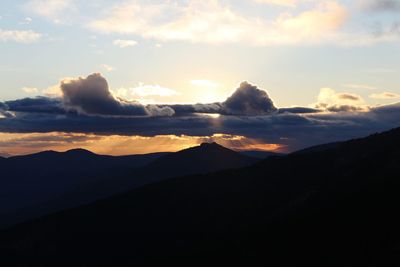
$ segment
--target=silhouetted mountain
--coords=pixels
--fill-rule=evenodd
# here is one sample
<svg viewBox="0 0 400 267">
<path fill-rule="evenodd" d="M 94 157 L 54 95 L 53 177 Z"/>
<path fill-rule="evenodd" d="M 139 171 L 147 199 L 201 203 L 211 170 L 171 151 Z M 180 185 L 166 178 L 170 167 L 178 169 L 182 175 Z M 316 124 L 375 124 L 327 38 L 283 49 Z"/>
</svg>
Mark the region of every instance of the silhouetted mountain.
<svg viewBox="0 0 400 267">
<path fill-rule="evenodd" d="M 204 143 L 199 146 L 183 150 L 176 153 L 170 154 L 159 158 L 145 168 L 145 171 L 151 173 L 152 175 L 163 174 L 167 173 L 170 176 L 178 176 L 213 172 L 226 169 L 239 168 L 247 166 L 255 163 L 260 160 L 255 158 L 246 156 L 215 143 Z"/>
<path fill-rule="evenodd" d="M 68 164 L 75 164 L 69 167 L 77 167 L 85 169 L 89 167 L 87 164 L 94 165 L 92 166 L 97 168 L 112 167 L 114 168 L 119 167 L 128 167 L 135 168 L 144 166 L 159 157 L 166 155 L 167 153 L 157 153 L 141 155 L 115 156 L 99 155 L 87 150 L 81 149 L 75 149 L 64 152 L 48 151 L 41 152 L 34 154 L 22 156 L 17 156 L 9 158 L 10 162 L 13 163 L 26 165 L 38 166 L 39 163 L 44 165 L 38 167 L 59 168 L 63 169 L 66 168 Z"/>
<path fill-rule="evenodd" d="M 400 262 L 400 219 L 397 212 L 400 202 L 400 128 L 361 139 L 344 142 L 332 147 L 307 153 L 296 153 L 286 156 L 269 158 L 255 165 L 238 170 L 223 171 L 211 174 L 183 177 L 152 184 L 93 204 L 51 215 L 10 229 L 0 234 L 0 257 L 7 266 L 66 266 L 79 265 L 86 266 L 230 266 L 398 266 Z"/>
<path fill-rule="evenodd" d="M 203 144 L 203 145 L 174 153 L 159 153 L 143 155 L 123 156 L 118 157 L 98 155 L 84 149 L 77 149 L 64 152 L 46 151 L 30 155 L 14 157 L 7 160 L 7 167 L 3 169 L 4 178 L 0 180 L 0 216 L 6 218 L 0 221 L 0 227 L 8 225 L 51 212 L 84 204 L 119 193 L 127 191 L 154 182 L 166 179 L 175 176 L 211 172 L 224 169 L 244 167 L 260 160 L 245 156 L 216 144 Z"/>
<path fill-rule="evenodd" d="M 86 199 L 90 200 L 90 196 L 91 187 L 106 178 L 111 179 L 115 176 L 143 167 L 158 158 L 169 153 L 159 153 L 142 155 L 122 156 L 118 157 L 98 155 L 86 150 L 80 149 L 64 152 L 46 151 L 30 155 L 13 157 L 6 159 L 0 161 L 1 170 L 0 187 L 0 217 L 5 218 L 0 221 L 0 227 L 5 224 L 15 221 L 14 218 L 18 220 L 29 218 L 37 213 L 41 214 L 47 210 L 43 207 L 50 205 L 54 207 L 50 210 L 57 210 L 57 199 L 63 198 L 65 194 L 84 189 L 88 195 Z M 67 203 L 72 203 L 76 200 L 79 205 L 83 203 L 78 199 L 73 199 L 71 195 L 67 196 L 72 199 L 63 202 L 66 207 L 70 207 Z M 14 214 L 9 213 L 18 213 L 18 215 Z"/>
<path fill-rule="evenodd" d="M 269 158 L 267 157 L 278 156 L 283 156 L 284 154 L 274 152 L 266 151 L 239 151 L 239 153 L 241 153 L 243 155 L 255 158 L 264 159 Z"/>
</svg>

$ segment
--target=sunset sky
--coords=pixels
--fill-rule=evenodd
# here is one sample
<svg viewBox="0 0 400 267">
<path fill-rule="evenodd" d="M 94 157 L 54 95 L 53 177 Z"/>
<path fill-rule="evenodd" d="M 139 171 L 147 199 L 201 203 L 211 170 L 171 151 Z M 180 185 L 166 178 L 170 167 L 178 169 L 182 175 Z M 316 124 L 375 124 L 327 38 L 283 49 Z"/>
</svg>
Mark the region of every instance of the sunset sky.
<svg viewBox="0 0 400 267">
<path fill-rule="evenodd" d="M 91 0 L 1 0 L 0 12 L 0 154 L 5 156 L 30 153 L 48 149 L 61 150 L 82 147 L 99 153 L 116 155 L 178 150 L 204 142 L 213 141 L 234 149 L 292 151 L 312 145 L 358 137 L 400 126 L 400 62 L 400 0 L 317 1 L 313 0 L 191 0 L 179 1 L 123 0 L 119 1 Z"/>
</svg>

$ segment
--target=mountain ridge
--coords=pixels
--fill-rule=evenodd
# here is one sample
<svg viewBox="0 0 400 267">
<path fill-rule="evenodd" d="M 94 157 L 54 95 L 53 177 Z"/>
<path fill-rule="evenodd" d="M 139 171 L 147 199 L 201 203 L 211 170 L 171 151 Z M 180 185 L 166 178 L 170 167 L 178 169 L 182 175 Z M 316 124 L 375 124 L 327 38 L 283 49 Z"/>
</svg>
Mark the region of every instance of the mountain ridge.
<svg viewBox="0 0 400 267">
<path fill-rule="evenodd" d="M 12 255 L 21 255 L 45 264 L 64 257 L 63 252 L 68 251 L 69 256 L 66 262 L 79 260 L 89 266 L 95 266 L 101 263 L 106 266 L 128 266 L 134 264 L 141 266 L 151 266 L 159 263 L 191 266 L 218 265 L 225 264 L 255 266 L 270 264 L 284 266 L 306 263 L 310 266 L 390 266 L 399 261 L 396 257 L 400 243 L 399 219 L 396 215 L 400 201 L 399 163 L 400 128 L 361 139 L 344 142 L 341 146 L 304 154 L 293 154 L 283 157 L 273 157 L 243 169 L 223 171 L 205 175 L 196 175 L 171 179 L 144 186 L 123 194 L 85 206 L 57 213 L 7 230 L 0 239 L 4 258 L 14 262 Z M 30 239 L 31 245 L 15 249 L 10 244 Z M 33 247 L 41 248 L 32 254 Z M 53 248 L 49 253 L 49 243 Z M 23 264 L 23 257 L 18 258 Z"/>
<path fill-rule="evenodd" d="M 9 218 L 0 222 L 0 226 L 8 225 L 51 212 L 84 204 L 154 182 L 167 179 L 171 177 L 210 172 L 231 168 L 236 168 L 246 166 L 260 160 L 247 157 L 216 144 L 201 145 L 173 153 L 156 153 L 140 155 L 122 156 L 116 156 L 98 155 L 87 150 L 75 149 L 63 152 L 45 151 L 34 154 L 6 159 L 6 166 L 3 170 L 4 177 L 10 177 L 1 181 L 0 193 L 6 201 L 0 204 L 0 215 Z M 223 159 L 230 159 L 228 162 Z M 23 164 L 23 169 L 19 168 Z"/>
</svg>

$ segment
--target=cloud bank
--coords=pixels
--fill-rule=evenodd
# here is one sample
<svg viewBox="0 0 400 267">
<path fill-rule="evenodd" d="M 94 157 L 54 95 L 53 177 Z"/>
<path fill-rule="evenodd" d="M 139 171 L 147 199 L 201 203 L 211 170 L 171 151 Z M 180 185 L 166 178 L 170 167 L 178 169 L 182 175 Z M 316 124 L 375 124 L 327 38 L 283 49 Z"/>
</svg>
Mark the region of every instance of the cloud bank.
<svg viewBox="0 0 400 267">
<path fill-rule="evenodd" d="M 163 135 L 180 136 L 212 136 L 216 134 L 226 134 L 245 137 L 269 144 L 275 144 L 291 151 L 313 145 L 358 137 L 400 126 L 400 104 L 365 108 L 361 96 L 345 93 L 338 93 L 329 88 L 321 90 L 319 101 L 319 108 L 299 107 L 277 109 L 266 92 L 246 82 L 241 84 L 226 101 L 214 103 L 202 103 L 191 105 L 143 105 L 139 103 L 116 98 L 110 92 L 107 81 L 99 74 L 92 74 L 85 78 L 69 79 L 60 83 L 62 94 L 60 98 L 37 97 L 9 101 L 0 104 L 0 132 L 15 133 L 47 133 L 58 132 L 103 135 L 139 136 L 150 137 Z M 210 116 L 206 114 L 219 114 L 220 116 Z"/>
<path fill-rule="evenodd" d="M 296 44 L 301 43 L 307 44 L 332 41 L 332 39 L 339 39 L 335 32 L 346 22 L 348 15 L 347 8 L 337 1 L 324 1 L 318 2 L 311 8 L 299 13 L 281 13 L 273 19 L 268 19 L 256 16 L 251 16 L 242 14 L 228 5 L 215 0 L 194 0 L 170 3 L 157 3 L 134 0 L 116 4 L 106 11 L 103 17 L 92 20 L 88 26 L 91 30 L 102 33 L 140 36 L 146 39 L 152 39 L 160 41 L 185 41 L 195 43 L 205 43 L 214 44 L 240 42 L 256 45 Z M 295 6 L 298 1 L 288 0 L 282 1 L 263 0 L 258 2 L 263 2 L 280 5 Z"/>
</svg>

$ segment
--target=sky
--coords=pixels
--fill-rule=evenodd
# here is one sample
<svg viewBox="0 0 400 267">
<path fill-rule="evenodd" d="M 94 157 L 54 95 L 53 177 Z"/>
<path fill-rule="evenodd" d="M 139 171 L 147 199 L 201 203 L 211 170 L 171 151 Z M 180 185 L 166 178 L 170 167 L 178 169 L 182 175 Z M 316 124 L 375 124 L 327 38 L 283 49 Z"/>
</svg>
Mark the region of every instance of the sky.
<svg viewBox="0 0 400 267">
<path fill-rule="evenodd" d="M 326 1 L 306 0 L 187 0 L 177 1 L 123 0 L 119 1 L 91 0 L 86 1 L 68 0 L 3 0 L 0 6 L 0 156 L 31 153 L 47 149 L 60 150 L 81 147 L 100 153 L 115 155 L 179 150 L 202 142 L 215 141 L 234 149 L 253 149 L 289 152 L 312 145 L 362 136 L 398 126 L 400 94 L 399 78 L 400 66 L 400 0 L 330 0 Z"/>
</svg>

